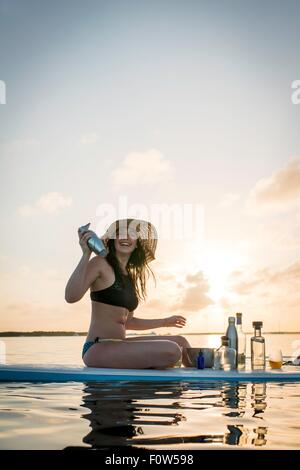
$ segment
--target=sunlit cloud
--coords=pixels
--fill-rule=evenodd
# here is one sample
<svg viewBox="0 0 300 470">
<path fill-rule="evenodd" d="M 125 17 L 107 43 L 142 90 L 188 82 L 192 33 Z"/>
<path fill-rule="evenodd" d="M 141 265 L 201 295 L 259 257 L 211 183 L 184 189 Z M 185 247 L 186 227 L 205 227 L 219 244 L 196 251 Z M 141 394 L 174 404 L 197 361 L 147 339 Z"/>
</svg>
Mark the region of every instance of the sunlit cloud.
<svg viewBox="0 0 300 470">
<path fill-rule="evenodd" d="M 34 215 L 41 213 L 44 213 L 53 215 L 58 213 L 72 204 L 72 198 L 64 195 L 58 192 L 50 192 L 40 197 L 37 201 L 32 204 L 26 204 L 19 207 L 18 210 L 19 215 L 26 217 Z"/>
<path fill-rule="evenodd" d="M 300 207 L 300 159 L 291 159 L 285 167 L 273 173 L 270 177 L 259 180 L 250 192 L 247 202 L 248 209 L 253 210 L 258 210 L 283 211 L 292 209 L 297 206 Z"/>
<path fill-rule="evenodd" d="M 155 149 L 151 149 L 144 152 L 133 152 L 127 155 L 119 167 L 113 170 L 111 177 L 114 184 L 118 186 L 152 185 L 153 184 L 165 182 L 172 178 L 172 167 L 170 161 L 165 158 L 161 153 L 161 152 Z"/>
<path fill-rule="evenodd" d="M 240 199 L 240 195 L 236 193 L 229 193 L 225 194 L 220 202 L 219 201 L 218 207 L 221 208 L 225 208 L 230 207 L 235 204 L 234 203 Z"/>
<path fill-rule="evenodd" d="M 18 272 L 20 276 L 24 276 L 26 277 L 30 275 L 31 275 L 31 270 L 30 266 L 26 265 L 22 265 L 18 267 Z"/>
<path fill-rule="evenodd" d="M 164 316 L 167 311 L 167 302 L 160 298 L 149 298 L 145 303 L 138 307 L 140 312 L 140 309 L 143 313 L 144 318 L 160 318 Z M 139 317 L 140 313 L 138 312 L 136 316 Z"/>
<path fill-rule="evenodd" d="M 221 297 L 218 302 L 220 306 L 221 306 L 224 311 L 228 311 L 228 310 L 232 309 L 233 305 L 233 301 L 230 298 L 226 297 Z"/>
<path fill-rule="evenodd" d="M 248 330 L 252 329 L 252 321 L 260 319 L 264 321 L 264 325 L 269 331 L 274 329 L 284 331 L 289 331 L 295 329 L 295 325 L 299 325 L 300 285 L 300 260 L 281 268 L 271 268 L 265 267 L 261 269 L 253 271 L 250 267 L 242 271 L 236 271 L 232 273 L 228 282 L 228 295 L 222 302 L 225 311 L 229 307 L 238 311 L 244 312 Z"/>
<path fill-rule="evenodd" d="M 285 267 L 277 270 L 268 268 L 264 268 L 256 271 L 251 275 L 249 275 L 249 271 L 244 272 L 240 271 L 236 271 L 232 272 L 229 281 L 231 284 L 231 290 L 240 295 L 247 295 L 257 291 L 258 290 L 268 293 L 270 289 L 275 287 L 278 292 L 282 289 L 285 293 L 292 290 L 294 293 L 298 293 L 300 298 L 300 261 L 297 261 Z"/>
<path fill-rule="evenodd" d="M 190 274 L 186 276 L 184 285 L 179 294 L 179 298 L 175 304 L 174 303 L 170 310 L 180 310 L 184 312 L 193 312 L 205 309 L 205 308 L 214 303 L 212 299 L 208 295 L 209 289 L 209 285 L 207 280 L 204 276 L 202 272 L 199 272 L 195 274 Z"/>
<path fill-rule="evenodd" d="M 86 133 L 88 134 L 83 134 L 80 139 L 80 143 L 83 145 L 88 145 L 92 144 L 97 143 L 100 137 L 97 133 Z"/>
</svg>

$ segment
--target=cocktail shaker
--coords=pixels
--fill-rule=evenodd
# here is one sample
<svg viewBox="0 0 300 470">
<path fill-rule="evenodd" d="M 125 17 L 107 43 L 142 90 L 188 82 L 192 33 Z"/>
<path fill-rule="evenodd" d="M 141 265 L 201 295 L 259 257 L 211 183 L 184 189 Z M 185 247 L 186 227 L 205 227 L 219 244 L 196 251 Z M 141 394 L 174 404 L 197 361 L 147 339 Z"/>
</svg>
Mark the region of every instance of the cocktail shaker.
<svg viewBox="0 0 300 470">
<path fill-rule="evenodd" d="M 92 251 L 98 255 L 102 257 L 106 257 L 108 253 L 103 242 L 98 236 L 94 234 L 88 239 L 87 244 L 91 250 Z M 82 234 L 88 231 L 89 229 L 90 223 L 87 224 L 79 228 L 79 233 Z"/>
</svg>

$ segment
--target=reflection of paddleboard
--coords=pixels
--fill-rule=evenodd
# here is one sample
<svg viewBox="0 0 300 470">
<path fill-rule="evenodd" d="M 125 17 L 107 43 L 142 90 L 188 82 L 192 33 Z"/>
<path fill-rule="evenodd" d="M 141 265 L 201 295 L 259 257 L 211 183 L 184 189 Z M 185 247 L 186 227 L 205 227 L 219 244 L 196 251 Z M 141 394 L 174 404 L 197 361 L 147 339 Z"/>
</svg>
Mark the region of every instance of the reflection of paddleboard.
<svg viewBox="0 0 300 470">
<path fill-rule="evenodd" d="M 209 369 L 200 370 L 193 368 L 174 368 L 162 370 L 148 369 L 122 369 L 100 368 L 92 368 L 76 366 L 46 365 L 22 365 L 0 365 L 0 381 L 58 382 L 77 381 L 75 382 L 98 381 L 213 381 L 240 381 L 245 382 L 260 381 L 267 382 L 272 381 L 283 382 L 300 381 L 300 367 L 295 366 L 285 367 L 281 370 L 253 371 L 221 371 Z"/>
</svg>

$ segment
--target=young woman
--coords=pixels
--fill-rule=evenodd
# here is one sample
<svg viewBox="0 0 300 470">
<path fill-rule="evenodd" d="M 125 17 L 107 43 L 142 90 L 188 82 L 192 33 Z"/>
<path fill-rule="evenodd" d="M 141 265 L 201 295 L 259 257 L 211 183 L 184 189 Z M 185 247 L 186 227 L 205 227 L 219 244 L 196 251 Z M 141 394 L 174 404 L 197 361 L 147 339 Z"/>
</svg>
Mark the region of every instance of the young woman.
<svg viewBox="0 0 300 470">
<path fill-rule="evenodd" d="M 189 364 L 186 354 L 186 348 L 191 346 L 183 336 L 146 336 L 126 338 L 126 330 L 143 330 L 164 327 L 183 327 L 187 320 L 181 316 L 173 316 L 161 319 L 142 319 L 134 317 L 134 313 L 140 301 L 146 298 L 146 272 L 148 279 L 151 271 L 148 263 L 154 259 L 157 242 L 156 228 L 150 223 L 136 219 L 122 219 L 113 223 L 102 238 L 109 254 L 104 258 L 99 256 L 92 257 L 87 241 L 95 233 L 91 231 L 79 235 L 79 242 L 83 253 L 80 261 L 70 278 L 65 289 L 65 298 L 67 302 L 72 303 L 79 301 L 90 287 L 92 306 L 92 314 L 90 326 L 82 354 L 83 361 L 87 367 L 130 368 L 161 368 L 172 367 L 181 360 L 184 366 Z"/>
</svg>

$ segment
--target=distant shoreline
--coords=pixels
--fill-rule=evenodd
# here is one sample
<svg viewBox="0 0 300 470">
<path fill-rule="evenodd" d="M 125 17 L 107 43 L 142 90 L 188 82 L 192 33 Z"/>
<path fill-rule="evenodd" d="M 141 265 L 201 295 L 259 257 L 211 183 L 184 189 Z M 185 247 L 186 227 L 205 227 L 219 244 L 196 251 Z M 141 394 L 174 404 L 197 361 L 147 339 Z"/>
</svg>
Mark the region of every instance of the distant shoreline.
<svg viewBox="0 0 300 470">
<path fill-rule="evenodd" d="M 88 332 L 81 332 L 59 331 L 41 331 L 23 332 L 7 331 L 5 332 L 0 332 L 0 337 L 43 337 L 54 336 L 52 337 L 59 336 L 86 336 Z M 182 333 L 182 335 L 218 335 L 223 336 L 224 332 L 199 332 L 195 333 Z M 264 331 L 263 334 L 282 334 L 286 335 L 291 334 L 300 334 L 300 332 L 296 331 L 284 332 L 268 332 Z M 152 332 L 136 334 L 139 336 L 145 335 L 145 334 L 149 335 L 158 334 L 151 331 Z M 252 334 L 252 332 L 244 332 L 247 334 Z M 130 335 L 135 335 L 135 333 L 130 333 Z"/>
</svg>

